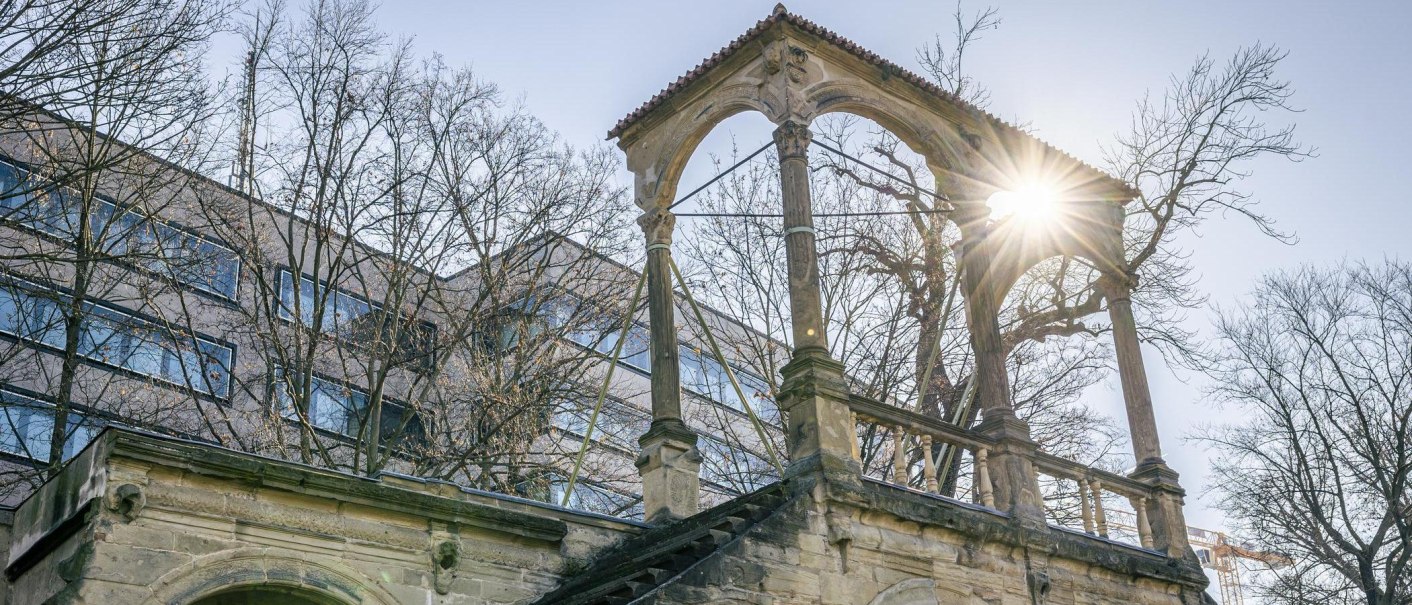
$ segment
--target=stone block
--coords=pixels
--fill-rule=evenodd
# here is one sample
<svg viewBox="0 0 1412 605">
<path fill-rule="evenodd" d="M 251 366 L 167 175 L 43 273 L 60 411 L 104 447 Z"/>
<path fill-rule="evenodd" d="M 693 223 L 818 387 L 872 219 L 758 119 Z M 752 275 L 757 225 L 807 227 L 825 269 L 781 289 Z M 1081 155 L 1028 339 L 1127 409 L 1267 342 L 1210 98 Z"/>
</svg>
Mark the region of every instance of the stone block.
<svg viewBox="0 0 1412 605">
<path fill-rule="evenodd" d="M 168 572 L 191 562 L 194 557 L 185 553 L 134 546 L 103 543 L 95 543 L 92 555 L 84 572 L 84 578 L 141 586 L 150 586 L 159 578 Z"/>
</svg>

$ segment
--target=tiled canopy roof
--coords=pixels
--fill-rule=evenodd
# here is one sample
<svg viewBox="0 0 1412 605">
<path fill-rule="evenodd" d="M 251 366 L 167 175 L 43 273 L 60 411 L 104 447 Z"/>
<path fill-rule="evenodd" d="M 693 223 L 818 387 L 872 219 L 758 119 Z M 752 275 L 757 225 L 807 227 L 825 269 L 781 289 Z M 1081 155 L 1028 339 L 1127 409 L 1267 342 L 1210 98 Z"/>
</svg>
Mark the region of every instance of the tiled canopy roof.
<svg viewBox="0 0 1412 605">
<path fill-rule="evenodd" d="M 1109 178 L 1127 192 L 1136 195 L 1136 191 L 1129 185 L 1104 171 L 1086 163 L 1001 119 L 917 74 L 881 57 L 850 40 L 801 16 L 791 13 L 781 4 L 777 4 L 772 14 L 757 23 L 751 28 L 669 85 L 619 121 L 607 134 L 609 140 L 619 137 L 629 127 L 649 114 L 678 92 L 684 89 L 777 23 L 786 22 L 824 40 L 885 71 L 889 74 L 971 112 L 989 122 L 999 131 L 1037 141 L 1045 146 L 1047 150 L 1078 165 Z"/>
</svg>

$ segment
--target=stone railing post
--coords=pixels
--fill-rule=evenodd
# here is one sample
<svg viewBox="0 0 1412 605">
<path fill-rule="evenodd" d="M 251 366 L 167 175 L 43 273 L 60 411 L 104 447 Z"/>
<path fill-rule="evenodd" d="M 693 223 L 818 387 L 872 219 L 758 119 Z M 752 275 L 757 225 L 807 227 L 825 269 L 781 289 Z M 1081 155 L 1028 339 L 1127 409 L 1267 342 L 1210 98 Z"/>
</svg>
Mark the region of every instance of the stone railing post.
<svg viewBox="0 0 1412 605">
<path fill-rule="evenodd" d="M 995 508 L 994 494 L 989 471 L 988 448 L 981 447 L 975 451 L 974 460 L 974 481 L 980 505 L 990 508 Z"/>
<path fill-rule="evenodd" d="M 651 397 L 653 420 L 647 432 L 640 437 L 641 452 L 636 462 L 643 484 L 644 517 L 647 522 L 657 524 L 687 517 L 696 513 L 699 505 L 699 474 L 701 459 L 697 446 L 697 436 L 682 420 L 681 406 L 679 345 L 675 323 L 675 306 L 672 282 L 670 248 L 675 217 L 662 206 L 648 206 L 639 220 L 647 241 L 647 295 L 650 321 Z"/>
<path fill-rule="evenodd" d="M 790 453 L 790 465 L 785 473 L 791 477 L 818 470 L 844 481 L 856 481 L 860 471 L 851 454 L 856 433 L 850 422 L 849 393 L 842 365 L 830 356 L 823 315 L 809 178 L 808 149 L 812 136 L 806 124 L 785 120 L 774 132 L 773 136 L 779 155 L 788 282 L 793 342 L 792 360 L 780 370 L 783 377 L 781 405 L 786 414 L 786 438 Z"/>
<path fill-rule="evenodd" d="M 1094 524 L 1097 535 L 1104 538 L 1108 538 L 1108 529 L 1103 501 L 1103 494 L 1101 481 L 1097 479 L 1092 479 L 1088 482 L 1092 492 L 1093 506 Z"/>
</svg>

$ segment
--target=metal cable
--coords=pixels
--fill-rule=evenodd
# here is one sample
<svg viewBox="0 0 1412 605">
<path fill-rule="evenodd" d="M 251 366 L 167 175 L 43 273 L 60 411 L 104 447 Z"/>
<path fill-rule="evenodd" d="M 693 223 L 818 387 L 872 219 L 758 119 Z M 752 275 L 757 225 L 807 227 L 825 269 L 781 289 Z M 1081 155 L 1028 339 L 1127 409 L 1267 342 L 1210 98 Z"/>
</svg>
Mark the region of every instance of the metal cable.
<svg viewBox="0 0 1412 605">
<path fill-rule="evenodd" d="M 669 205 L 667 209 L 670 210 L 683 203 L 743 165 L 761 153 L 766 149 L 773 145 L 773 141 L 764 145 L 724 171 L 723 171 L 694 190 Z"/>
</svg>

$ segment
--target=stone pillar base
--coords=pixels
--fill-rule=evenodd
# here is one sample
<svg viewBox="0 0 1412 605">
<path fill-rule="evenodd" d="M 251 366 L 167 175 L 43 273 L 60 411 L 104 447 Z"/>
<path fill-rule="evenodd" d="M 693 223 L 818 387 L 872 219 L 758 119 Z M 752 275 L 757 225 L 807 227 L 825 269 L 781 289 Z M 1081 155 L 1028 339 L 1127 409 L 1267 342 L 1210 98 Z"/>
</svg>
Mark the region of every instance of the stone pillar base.
<svg viewBox="0 0 1412 605">
<path fill-rule="evenodd" d="M 988 452 L 988 468 L 992 482 L 996 508 L 1010 514 L 1013 521 L 1037 532 L 1045 531 L 1047 526 L 1035 469 L 1031 461 L 1039 446 L 1031 439 L 1028 424 L 1012 414 L 994 414 L 988 412 L 983 420 L 977 427 L 977 431 L 995 440 L 997 444 Z"/>
<path fill-rule="evenodd" d="M 642 481 L 644 520 L 651 524 L 661 524 L 689 517 L 698 512 L 699 500 L 701 456 L 697 447 L 697 435 L 678 420 L 654 421 L 650 428 L 639 440 L 641 452 L 636 462 Z"/>
<path fill-rule="evenodd" d="M 804 348 L 796 350 L 792 360 L 782 368 L 783 382 L 780 403 L 786 417 L 786 440 L 789 447 L 790 462 L 786 472 L 787 478 L 820 471 L 831 480 L 857 482 L 860 474 L 859 466 L 852 458 L 853 443 L 857 438 L 848 405 L 850 393 L 844 377 L 842 364 L 831 358 L 825 350 L 818 348 Z"/>
<path fill-rule="evenodd" d="M 1130 477 L 1153 487 L 1153 497 L 1148 500 L 1147 511 L 1152 532 L 1154 549 L 1165 553 L 1170 557 L 1180 559 L 1190 558 L 1192 563 L 1198 564 L 1189 543 L 1183 509 L 1185 492 L 1179 485 L 1177 473 L 1160 461 L 1149 460 L 1140 463 Z"/>
</svg>

